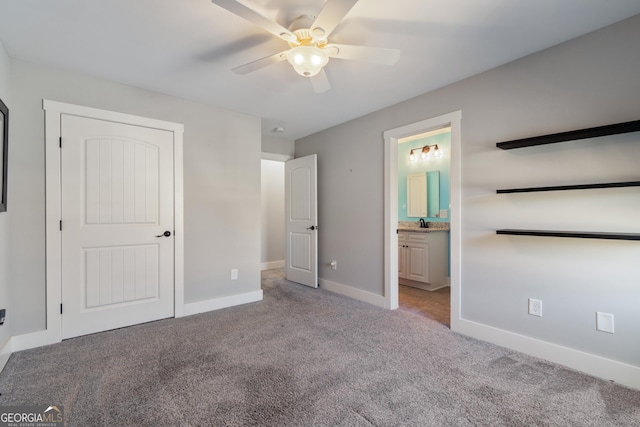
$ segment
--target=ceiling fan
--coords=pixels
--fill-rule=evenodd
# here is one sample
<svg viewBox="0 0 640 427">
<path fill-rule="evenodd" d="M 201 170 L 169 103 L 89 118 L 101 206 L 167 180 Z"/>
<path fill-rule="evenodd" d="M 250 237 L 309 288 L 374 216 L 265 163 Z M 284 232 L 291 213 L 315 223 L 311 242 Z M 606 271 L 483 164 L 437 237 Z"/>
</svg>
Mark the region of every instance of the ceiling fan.
<svg viewBox="0 0 640 427">
<path fill-rule="evenodd" d="M 387 65 L 392 65 L 398 61 L 401 52 L 397 49 L 377 48 L 370 47 L 329 43 L 328 37 L 358 0 L 327 0 L 323 8 L 317 16 L 304 15 L 297 18 L 286 28 L 235 0 L 212 0 L 212 2 L 228 11 L 249 21 L 288 43 L 289 49 L 234 68 L 232 71 L 238 74 L 246 74 L 270 65 L 287 60 L 298 74 L 310 78 L 315 92 L 320 93 L 330 90 L 330 84 L 324 69 L 330 58 L 365 61 Z"/>
</svg>

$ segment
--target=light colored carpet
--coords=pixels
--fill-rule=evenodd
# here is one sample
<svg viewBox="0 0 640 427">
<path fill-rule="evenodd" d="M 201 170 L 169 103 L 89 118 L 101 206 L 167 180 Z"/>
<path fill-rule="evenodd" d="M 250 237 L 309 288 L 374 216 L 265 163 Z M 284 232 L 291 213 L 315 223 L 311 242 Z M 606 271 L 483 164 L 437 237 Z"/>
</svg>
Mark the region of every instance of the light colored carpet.
<svg viewBox="0 0 640 427">
<path fill-rule="evenodd" d="M 63 404 L 70 426 L 223 426 L 246 425 L 283 426 L 557 426 L 640 426 L 640 392 L 603 381 L 515 352 L 455 334 L 436 322 L 402 311 L 388 311 L 328 292 L 305 287 L 282 280 L 282 271 L 274 270 L 263 273 L 264 301 L 179 319 L 170 319 L 69 340 L 53 345 L 13 354 L 0 377 L 0 404 Z"/>
</svg>

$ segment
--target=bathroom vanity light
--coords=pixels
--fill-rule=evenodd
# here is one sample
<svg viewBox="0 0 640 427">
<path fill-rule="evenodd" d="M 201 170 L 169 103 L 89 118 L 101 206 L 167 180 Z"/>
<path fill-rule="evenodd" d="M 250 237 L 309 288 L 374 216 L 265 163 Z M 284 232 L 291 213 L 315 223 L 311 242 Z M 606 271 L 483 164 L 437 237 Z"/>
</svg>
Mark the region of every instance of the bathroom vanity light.
<svg viewBox="0 0 640 427">
<path fill-rule="evenodd" d="M 415 154 L 420 153 L 420 159 L 426 159 L 432 156 L 437 158 L 442 156 L 442 152 L 439 148 L 437 144 L 434 145 L 426 145 L 422 147 L 411 149 L 409 157 L 410 161 L 415 161 L 417 158 Z"/>
</svg>

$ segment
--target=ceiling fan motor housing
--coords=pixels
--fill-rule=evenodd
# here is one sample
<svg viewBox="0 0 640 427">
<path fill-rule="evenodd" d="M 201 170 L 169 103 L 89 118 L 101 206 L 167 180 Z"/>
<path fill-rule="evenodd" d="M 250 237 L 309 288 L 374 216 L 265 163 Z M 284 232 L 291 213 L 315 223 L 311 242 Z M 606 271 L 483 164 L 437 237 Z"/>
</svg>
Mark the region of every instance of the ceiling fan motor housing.
<svg viewBox="0 0 640 427">
<path fill-rule="evenodd" d="M 315 21 L 316 17 L 312 15 L 301 15 L 294 19 L 291 23 L 288 28 L 290 31 L 295 33 L 297 30 L 304 29 L 309 29 Z"/>
</svg>

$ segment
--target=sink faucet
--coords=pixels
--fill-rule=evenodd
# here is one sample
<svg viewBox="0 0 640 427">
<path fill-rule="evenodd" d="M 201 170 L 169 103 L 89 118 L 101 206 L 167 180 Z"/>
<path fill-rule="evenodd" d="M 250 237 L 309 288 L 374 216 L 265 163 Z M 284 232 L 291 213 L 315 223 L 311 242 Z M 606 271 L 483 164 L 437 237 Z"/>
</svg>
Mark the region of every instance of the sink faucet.
<svg viewBox="0 0 640 427">
<path fill-rule="evenodd" d="M 427 226 L 424 219 L 422 218 L 421 217 L 419 221 L 420 223 L 420 228 L 427 228 Z"/>
</svg>

